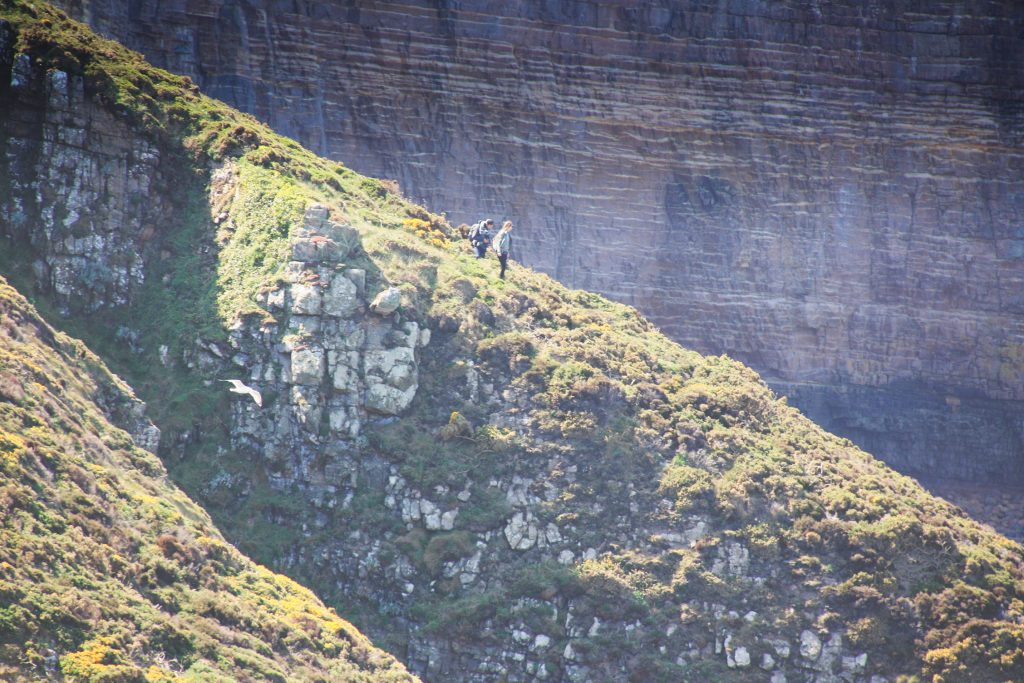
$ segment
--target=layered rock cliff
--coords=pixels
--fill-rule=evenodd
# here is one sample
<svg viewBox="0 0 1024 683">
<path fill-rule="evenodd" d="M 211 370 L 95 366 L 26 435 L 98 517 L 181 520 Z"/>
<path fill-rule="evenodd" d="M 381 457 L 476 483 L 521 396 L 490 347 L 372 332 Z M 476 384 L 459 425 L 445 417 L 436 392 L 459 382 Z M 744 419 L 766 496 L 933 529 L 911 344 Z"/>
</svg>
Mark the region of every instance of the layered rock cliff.
<svg viewBox="0 0 1024 683">
<path fill-rule="evenodd" d="M 845 441 L 824 432 L 774 395 L 752 371 L 725 357 L 703 357 L 670 341 L 634 310 L 514 265 L 507 280 L 497 279 L 493 261 L 476 261 L 448 224 L 375 181 L 313 155 L 109 42 L 101 41 L 46 6 L 5 0 L 0 109 L 3 179 L 24 168 L 0 207 L 4 231 L 0 268 L 33 289 L 45 311 L 79 331 L 136 384 L 160 430 L 160 451 L 172 477 L 207 506 L 227 537 L 261 560 L 310 586 L 430 681 L 583 681 L 740 680 L 896 681 L 899 676 L 1001 680 L 1024 677 L 1024 549 L 976 523 Z M 77 191 L 47 192 L 53 178 L 94 165 L 110 151 L 115 175 L 81 175 Z M 141 202 L 157 212 L 151 235 L 113 216 Z M 146 171 L 167 181 L 144 192 L 129 179 L 139 159 L 128 150 L 148 150 Z M 327 654 L 316 620 L 299 618 L 298 627 Z M 261 395 L 229 394 L 223 379 L 243 380 Z M 98 264 L 124 276 L 96 280 L 79 263 Z M 137 254 L 141 267 L 119 270 L 125 253 Z M 75 663 L 108 655 L 94 644 Z M 231 613 L 224 617 L 261 632 L 263 626 Z M 55 278 L 61 263 L 72 263 L 73 278 Z M 114 132 L 124 139 L 120 147 L 100 144 Z M 316 680 L 317 673 L 298 672 L 285 680 Z M 221 615 L 221 599 L 202 604 Z"/>
<path fill-rule="evenodd" d="M 750 363 L 809 414 L 908 472 L 1024 483 L 1022 417 L 1024 237 L 1019 226 L 1024 194 L 1024 18 L 1016 2 L 839 3 L 703 2 L 671 3 L 304 2 L 288 4 L 229 0 L 191 0 L 181 3 L 116 3 L 64 0 L 63 4 L 99 28 L 304 143 L 361 171 L 398 180 L 406 192 L 469 222 L 485 213 L 519 221 L 518 257 L 570 285 L 586 287 L 639 307 L 676 340 L 701 350 L 726 353 Z"/>
</svg>

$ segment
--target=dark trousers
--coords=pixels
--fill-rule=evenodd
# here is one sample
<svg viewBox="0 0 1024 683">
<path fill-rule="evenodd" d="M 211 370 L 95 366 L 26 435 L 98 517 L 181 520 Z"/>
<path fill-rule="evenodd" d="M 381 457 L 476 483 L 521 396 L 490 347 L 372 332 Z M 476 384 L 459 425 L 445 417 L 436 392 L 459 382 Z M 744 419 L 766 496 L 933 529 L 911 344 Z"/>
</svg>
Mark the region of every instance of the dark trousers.
<svg viewBox="0 0 1024 683">
<path fill-rule="evenodd" d="M 486 256 L 487 246 L 488 246 L 486 242 L 479 242 L 474 245 L 476 252 L 476 258 L 483 258 Z"/>
<path fill-rule="evenodd" d="M 505 275 L 508 259 L 508 254 L 507 253 L 503 254 L 498 254 L 498 258 L 500 263 L 500 270 L 499 277 L 503 279 Z"/>
</svg>

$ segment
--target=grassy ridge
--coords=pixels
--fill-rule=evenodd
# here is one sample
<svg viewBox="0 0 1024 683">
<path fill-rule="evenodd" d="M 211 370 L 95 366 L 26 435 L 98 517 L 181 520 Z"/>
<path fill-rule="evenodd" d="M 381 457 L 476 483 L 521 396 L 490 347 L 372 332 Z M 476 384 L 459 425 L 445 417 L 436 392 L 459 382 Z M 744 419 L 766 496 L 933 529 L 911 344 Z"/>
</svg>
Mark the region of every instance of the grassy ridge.
<svg viewBox="0 0 1024 683">
<path fill-rule="evenodd" d="M 0 679 L 29 681 L 48 670 L 58 670 L 71 681 L 292 680 L 413 681 L 394 659 L 375 649 L 359 632 L 321 604 L 308 590 L 249 561 L 223 540 L 205 512 L 167 481 L 162 464 L 109 422 L 99 405 L 131 404 L 130 392 L 84 345 L 48 328 L 21 296 L 0 279 L 0 490 Z"/>
<path fill-rule="evenodd" d="M 466 595 L 452 584 L 448 597 L 419 604 L 416 613 L 430 631 L 472 635 L 521 618 L 503 607 L 513 602 L 561 595 L 585 604 L 599 618 L 637 618 L 651 624 L 678 625 L 696 641 L 724 625 L 689 605 L 712 602 L 758 615 L 724 622 L 754 653 L 759 639 L 806 628 L 823 635 L 840 631 L 848 647 L 868 653 L 875 671 L 909 676 L 908 680 L 1017 680 L 1024 676 L 1024 550 L 842 439 L 825 432 L 772 393 L 754 371 L 725 357 L 702 357 L 671 342 L 632 310 L 516 267 L 506 282 L 467 255 L 437 255 L 429 247 L 404 244 L 405 251 L 419 250 L 419 266 L 436 269 L 436 284 L 419 286 L 433 327 L 459 331 L 431 346 L 422 371 L 428 378 L 407 422 L 377 430 L 373 444 L 425 490 L 444 483 L 453 489 L 532 468 L 535 474 L 561 459 L 579 468 L 571 483 L 554 467 L 544 476 L 563 493 L 541 507 L 538 514 L 608 552 L 570 567 L 522 564 L 503 569 L 500 591 Z M 454 409 L 481 425 L 492 411 L 448 388 L 461 382 L 459 366 L 468 358 L 514 402 L 502 411 L 516 430 L 479 429 L 469 452 L 416 434 L 436 434 Z M 572 643 L 646 672 L 638 680 L 673 680 L 680 676 L 724 676 L 743 681 L 741 672 L 696 663 L 680 669 L 651 654 L 666 644 L 656 629 L 643 640 L 628 643 L 596 637 Z M 684 529 L 703 519 L 707 526 L 694 545 L 683 548 L 654 536 L 623 545 L 608 540 L 639 528 Z M 395 241 L 369 237 L 367 251 L 393 278 L 403 277 L 388 265 Z M 750 570 L 737 577 L 714 567 L 736 547 L 744 547 Z M 405 542 L 428 572 L 431 543 L 457 544 L 457 539 L 426 537 Z M 631 510 L 630 501 L 659 512 L 640 519 Z M 488 502 L 474 504 L 486 518 Z"/>
</svg>

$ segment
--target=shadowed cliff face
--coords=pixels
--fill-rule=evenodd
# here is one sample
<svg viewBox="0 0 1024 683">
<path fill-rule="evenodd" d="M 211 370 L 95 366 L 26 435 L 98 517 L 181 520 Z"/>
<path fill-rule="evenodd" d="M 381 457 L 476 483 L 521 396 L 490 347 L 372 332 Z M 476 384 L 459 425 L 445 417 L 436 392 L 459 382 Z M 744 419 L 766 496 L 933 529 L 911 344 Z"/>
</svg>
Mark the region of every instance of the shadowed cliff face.
<svg viewBox="0 0 1024 683">
<path fill-rule="evenodd" d="M 1022 13 L 1015 2 L 991 2 L 968 9 L 961 3 L 799 3 L 793 8 L 770 2 L 568 3 L 297 2 L 289 3 L 202 1 L 120 4 L 67 0 L 68 9 L 174 71 L 190 74 L 207 92 L 252 112 L 286 134 L 360 171 L 398 179 L 408 195 L 447 208 L 458 222 L 487 214 L 514 217 L 521 226 L 516 247 L 522 260 L 574 286 L 593 289 L 638 306 L 674 338 L 699 350 L 729 353 L 755 366 L 813 417 L 911 472 L 936 471 L 963 477 L 1001 477 L 1023 471 L 1024 239 L 1019 217 L 1024 211 L 1024 46 Z"/>
</svg>

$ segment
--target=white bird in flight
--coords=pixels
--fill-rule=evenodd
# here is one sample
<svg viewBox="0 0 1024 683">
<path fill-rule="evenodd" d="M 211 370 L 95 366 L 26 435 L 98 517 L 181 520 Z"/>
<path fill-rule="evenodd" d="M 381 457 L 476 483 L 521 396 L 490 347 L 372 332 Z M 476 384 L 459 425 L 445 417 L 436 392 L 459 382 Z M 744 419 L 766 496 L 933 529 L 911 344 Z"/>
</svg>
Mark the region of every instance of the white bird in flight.
<svg viewBox="0 0 1024 683">
<path fill-rule="evenodd" d="M 231 392 L 250 396 L 259 407 L 262 407 L 262 397 L 259 391 L 248 386 L 239 380 L 233 379 L 228 380 L 220 380 L 220 381 L 229 383 L 233 386 L 229 390 Z"/>
</svg>

